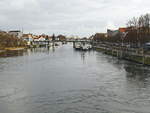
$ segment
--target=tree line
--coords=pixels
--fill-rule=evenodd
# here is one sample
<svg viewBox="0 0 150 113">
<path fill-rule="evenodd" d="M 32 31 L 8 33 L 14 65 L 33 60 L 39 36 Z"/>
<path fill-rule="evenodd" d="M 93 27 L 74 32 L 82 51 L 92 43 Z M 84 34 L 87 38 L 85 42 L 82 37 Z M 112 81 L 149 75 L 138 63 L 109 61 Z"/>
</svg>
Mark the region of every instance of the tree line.
<svg viewBox="0 0 150 113">
<path fill-rule="evenodd" d="M 99 33 L 95 34 L 93 39 L 97 41 L 116 43 L 120 43 L 124 42 L 123 43 L 132 45 L 141 46 L 147 42 L 150 42 L 150 14 L 144 14 L 146 15 L 142 15 L 138 17 L 134 17 L 127 21 L 126 25 L 125 32 L 119 32 L 119 29 L 117 34 L 113 36 L 108 36 L 106 37 L 103 33 Z"/>
<path fill-rule="evenodd" d="M 144 14 L 146 15 L 142 15 L 139 17 L 134 17 L 127 22 L 127 27 L 130 28 L 131 28 L 131 29 L 126 37 L 127 41 L 132 41 L 130 42 L 135 43 L 139 45 L 139 46 L 144 44 L 145 43 L 150 41 L 150 14 Z"/>
<path fill-rule="evenodd" d="M 9 34 L 9 33 L 4 32 L 0 32 L 0 49 L 3 49 L 7 47 L 21 47 L 26 46 L 26 42 L 21 39 L 18 38 L 14 36 Z"/>
</svg>

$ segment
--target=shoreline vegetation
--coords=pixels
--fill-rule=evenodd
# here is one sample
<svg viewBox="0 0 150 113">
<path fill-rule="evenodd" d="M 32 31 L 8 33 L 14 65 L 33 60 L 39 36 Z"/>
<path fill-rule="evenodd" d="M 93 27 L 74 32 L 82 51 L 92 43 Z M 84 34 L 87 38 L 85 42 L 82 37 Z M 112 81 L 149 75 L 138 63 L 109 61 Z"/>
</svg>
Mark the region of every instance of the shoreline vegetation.
<svg viewBox="0 0 150 113">
<path fill-rule="evenodd" d="M 6 48 L 3 50 L 10 51 L 14 51 L 23 50 L 27 48 L 28 47 L 8 47 L 10 48 Z"/>
<path fill-rule="evenodd" d="M 150 67 L 150 14 L 146 14 L 138 17 L 134 17 L 127 22 L 127 26 L 123 28 L 120 28 L 116 30 L 113 30 L 107 29 L 107 33 L 98 33 L 94 35 L 93 36 L 93 40 L 92 40 L 94 48 L 99 51 L 103 52 L 103 53 L 117 57 L 120 59 L 124 59 L 130 61 L 138 63 L 145 65 L 149 65 Z"/>
<path fill-rule="evenodd" d="M 27 44 L 26 43 L 26 42 L 21 39 L 18 39 L 20 38 L 13 36 L 15 35 L 10 35 L 9 33 L 5 32 L 1 32 L 0 35 L 0 53 L 2 53 L 6 51 L 12 51 L 21 50 L 25 49 Z"/>
</svg>

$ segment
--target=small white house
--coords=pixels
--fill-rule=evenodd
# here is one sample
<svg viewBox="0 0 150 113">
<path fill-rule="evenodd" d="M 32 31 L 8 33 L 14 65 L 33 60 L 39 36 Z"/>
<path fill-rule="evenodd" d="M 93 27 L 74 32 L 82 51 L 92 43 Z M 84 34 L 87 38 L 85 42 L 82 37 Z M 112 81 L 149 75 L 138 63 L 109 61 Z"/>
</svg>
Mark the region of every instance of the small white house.
<svg viewBox="0 0 150 113">
<path fill-rule="evenodd" d="M 46 39 L 42 36 L 37 40 L 41 41 L 45 41 Z"/>
<path fill-rule="evenodd" d="M 15 31 L 9 31 L 8 33 L 16 37 L 20 38 L 24 35 L 23 34 L 22 32 L 18 30 L 13 30 Z"/>
<path fill-rule="evenodd" d="M 22 39 L 27 42 L 27 45 L 31 45 L 31 43 L 33 40 L 33 35 L 31 34 L 23 34 Z"/>
</svg>

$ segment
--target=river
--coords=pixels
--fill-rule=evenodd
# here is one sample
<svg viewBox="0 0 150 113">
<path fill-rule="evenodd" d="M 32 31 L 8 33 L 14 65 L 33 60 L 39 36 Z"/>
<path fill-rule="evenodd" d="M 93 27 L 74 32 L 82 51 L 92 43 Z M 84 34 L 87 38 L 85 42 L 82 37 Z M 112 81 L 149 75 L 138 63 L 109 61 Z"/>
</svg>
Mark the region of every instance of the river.
<svg viewBox="0 0 150 113">
<path fill-rule="evenodd" d="M 30 49 L 25 51 L 12 53 L 10 52 L 5 54 L 0 57 L 0 113 L 150 113 L 150 68 L 137 64 L 122 60 L 118 60 L 117 58 L 103 54 L 103 53 L 94 51 L 84 52 L 74 50 L 71 44 L 67 44 L 54 48 L 44 48 Z"/>
</svg>

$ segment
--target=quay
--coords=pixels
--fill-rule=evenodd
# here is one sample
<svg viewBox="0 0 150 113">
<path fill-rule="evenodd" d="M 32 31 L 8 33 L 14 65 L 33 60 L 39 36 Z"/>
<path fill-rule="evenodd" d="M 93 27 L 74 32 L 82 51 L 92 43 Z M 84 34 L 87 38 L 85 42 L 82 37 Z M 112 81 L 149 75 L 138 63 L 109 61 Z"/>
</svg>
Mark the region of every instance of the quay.
<svg viewBox="0 0 150 113">
<path fill-rule="evenodd" d="M 116 46 L 112 46 L 105 44 L 100 43 L 98 44 L 97 44 L 93 46 L 94 50 L 96 50 L 104 53 L 105 54 L 111 55 L 120 59 L 122 59 L 138 63 L 145 65 L 149 65 L 150 67 L 150 54 L 142 48 L 132 48 L 122 47 L 122 46 L 120 47 Z"/>
</svg>

